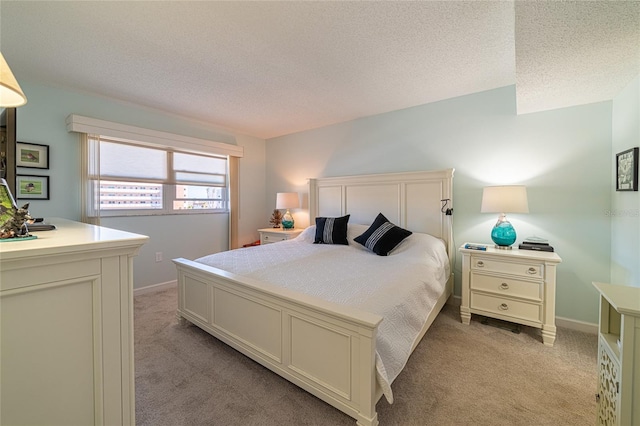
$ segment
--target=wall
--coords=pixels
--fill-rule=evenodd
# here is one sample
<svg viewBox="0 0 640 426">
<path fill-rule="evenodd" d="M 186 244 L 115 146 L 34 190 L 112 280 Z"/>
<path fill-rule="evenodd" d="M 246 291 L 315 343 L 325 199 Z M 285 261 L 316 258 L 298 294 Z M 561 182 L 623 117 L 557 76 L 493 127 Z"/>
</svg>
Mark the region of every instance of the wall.
<svg viewBox="0 0 640 426">
<path fill-rule="evenodd" d="M 454 237 L 457 246 L 467 241 L 491 244 L 490 231 L 498 215 L 480 213 L 482 186 L 497 184 L 525 184 L 528 189 L 530 214 L 511 215 L 510 219 L 518 233 L 518 243 L 524 237 L 535 235 L 549 240 L 563 260 L 558 269 L 557 316 L 597 324 L 598 298 L 590 282 L 609 278 L 610 240 L 610 222 L 605 213 L 609 207 L 611 192 L 611 101 L 519 116 L 515 112 L 515 86 L 498 89 L 356 120 L 267 140 L 267 197 L 279 191 L 297 191 L 304 195 L 303 208 L 308 207 L 307 178 L 374 173 L 427 170 L 454 167 Z M 293 213 L 299 226 L 308 225 L 308 213 L 301 208 Z M 456 276 L 455 293 L 460 294 L 461 264 L 458 258 L 454 268 Z M 274 207 L 268 197 L 266 211 Z"/>
<path fill-rule="evenodd" d="M 610 279 L 612 283 L 640 286 L 640 192 L 622 192 L 612 191 L 611 206 L 611 275 Z M 640 74 L 613 99 L 612 128 L 612 160 L 613 164 L 610 182 L 611 186 L 615 186 L 616 173 L 615 166 L 615 154 L 640 145 Z"/>
<path fill-rule="evenodd" d="M 66 132 L 65 118 L 72 113 L 150 129 L 243 146 L 245 155 L 240 161 L 240 207 L 242 212 L 239 223 L 239 238 L 241 243 L 253 242 L 258 236 L 256 229 L 264 226 L 266 220 L 262 212 L 265 205 L 265 140 L 225 131 L 208 124 L 131 104 L 20 79 L 20 84 L 28 99 L 28 104 L 17 109 L 17 137 L 19 141 L 45 144 L 50 146 L 50 170 L 18 169 L 18 173 L 30 173 L 50 176 L 50 201 L 31 201 L 30 211 L 35 216 L 68 218 L 74 220 L 80 220 L 80 143 L 78 134 Z M 136 288 L 175 280 L 175 270 L 170 259 L 174 257 L 193 258 L 226 249 L 228 245 L 228 215 L 203 214 L 191 216 L 171 216 L 103 219 L 103 225 L 147 235 L 151 237 L 134 261 L 134 282 Z M 162 252 L 164 260 L 158 264 L 155 260 L 155 252 Z"/>
</svg>

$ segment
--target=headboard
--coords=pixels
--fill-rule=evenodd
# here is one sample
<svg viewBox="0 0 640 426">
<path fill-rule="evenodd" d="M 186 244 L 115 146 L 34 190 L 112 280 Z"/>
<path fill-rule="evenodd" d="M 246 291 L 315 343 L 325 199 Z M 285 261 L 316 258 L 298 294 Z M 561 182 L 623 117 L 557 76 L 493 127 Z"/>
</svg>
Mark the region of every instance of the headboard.
<svg viewBox="0 0 640 426">
<path fill-rule="evenodd" d="M 453 192 L 453 168 L 445 170 L 336 177 L 309 179 L 309 202 L 310 224 L 315 224 L 315 217 L 335 217 L 350 214 L 349 223 L 362 224 L 371 224 L 379 212 L 383 213 L 389 221 L 414 232 L 428 233 L 445 241 L 450 261 L 454 259 L 454 252 L 452 232 L 452 216 L 443 212 L 443 200 L 449 200 L 445 208 L 452 208 Z"/>
</svg>

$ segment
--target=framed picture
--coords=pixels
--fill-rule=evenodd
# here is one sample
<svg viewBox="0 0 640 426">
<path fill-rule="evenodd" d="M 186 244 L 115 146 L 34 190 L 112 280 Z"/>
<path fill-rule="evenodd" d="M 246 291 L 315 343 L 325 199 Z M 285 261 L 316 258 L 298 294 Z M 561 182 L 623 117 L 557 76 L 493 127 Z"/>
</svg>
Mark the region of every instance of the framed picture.
<svg viewBox="0 0 640 426">
<path fill-rule="evenodd" d="M 35 168 L 44 169 L 49 169 L 49 146 L 45 145 L 21 142 L 16 142 L 16 165 L 19 167 Z"/>
<path fill-rule="evenodd" d="M 17 199 L 26 199 L 49 200 L 49 176 L 27 175 L 17 175 L 16 182 L 17 193 L 16 196 Z"/>
<path fill-rule="evenodd" d="M 639 148 L 635 147 L 625 151 L 621 152 L 616 155 L 616 191 L 638 191 L 638 166 Z"/>
</svg>

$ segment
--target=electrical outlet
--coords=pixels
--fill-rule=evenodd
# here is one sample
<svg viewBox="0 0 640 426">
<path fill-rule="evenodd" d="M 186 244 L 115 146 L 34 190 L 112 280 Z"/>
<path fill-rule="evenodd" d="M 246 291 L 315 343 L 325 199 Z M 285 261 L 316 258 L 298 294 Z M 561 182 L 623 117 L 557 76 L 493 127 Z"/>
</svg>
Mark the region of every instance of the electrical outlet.
<svg viewBox="0 0 640 426">
<path fill-rule="evenodd" d="M 162 252 L 156 252 L 155 257 L 156 258 L 156 262 L 161 262 L 163 260 L 163 256 Z"/>
</svg>

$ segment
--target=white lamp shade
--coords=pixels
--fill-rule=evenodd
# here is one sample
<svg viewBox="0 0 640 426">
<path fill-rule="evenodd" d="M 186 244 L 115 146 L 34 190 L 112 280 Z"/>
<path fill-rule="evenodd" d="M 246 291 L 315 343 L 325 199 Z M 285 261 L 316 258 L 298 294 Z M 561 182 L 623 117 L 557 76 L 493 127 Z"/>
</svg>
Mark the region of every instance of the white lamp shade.
<svg viewBox="0 0 640 426">
<path fill-rule="evenodd" d="M 0 52 L 0 107 L 17 107 L 26 104 L 27 100 L 24 94 L 2 54 Z"/>
<path fill-rule="evenodd" d="M 481 211 L 483 213 L 529 213 L 526 187 L 521 185 L 512 185 L 510 186 L 496 186 L 484 187 L 483 192 Z"/>
<path fill-rule="evenodd" d="M 290 192 L 288 193 L 277 193 L 276 202 L 276 209 L 290 209 L 299 207 L 299 200 L 298 193 L 294 192 Z"/>
</svg>

